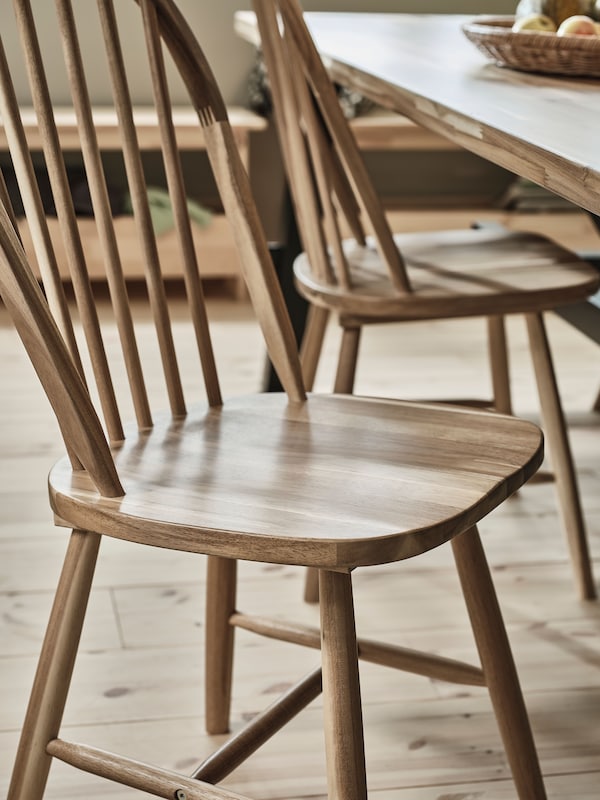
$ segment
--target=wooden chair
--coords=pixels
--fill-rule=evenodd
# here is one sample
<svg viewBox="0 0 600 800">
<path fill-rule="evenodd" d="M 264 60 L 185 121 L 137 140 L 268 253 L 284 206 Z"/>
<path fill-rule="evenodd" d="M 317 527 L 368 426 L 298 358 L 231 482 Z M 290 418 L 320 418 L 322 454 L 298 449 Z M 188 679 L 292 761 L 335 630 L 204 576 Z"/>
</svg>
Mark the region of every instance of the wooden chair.
<svg viewBox="0 0 600 800">
<path fill-rule="evenodd" d="M 342 334 L 334 392 L 353 392 L 361 331 L 367 325 L 391 322 L 480 316 L 487 318 L 494 399 L 490 405 L 504 413 L 512 414 L 504 320 L 507 314 L 525 315 L 544 423 L 557 486 L 559 503 L 580 596 L 591 600 L 596 594 L 576 476 L 542 312 L 583 299 L 595 291 L 600 283 L 597 271 L 563 248 L 538 235 L 506 232 L 502 227 L 393 235 L 333 88 L 306 26 L 298 0 L 253 0 L 268 72 L 281 147 L 304 251 L 294 265 L 296 288 L 311 303 L 301 353 L 306 388 L 312 388 L 329 315 L 336 315 Z M 307 582 L 306 599 L 316 600 L 315 574 Z"/>
<path fill-rule="evenodd" d="M 57 17 L 86 168 L 131 395 L 118 397 L 111 377 L 117 356 L 108 358 L 82 252 L 30 0 L 15 0 L 16 16 L 51 183 L 68 256 L 77 309 L 88 353 L 78 353 L 80 338 L 60 281 L 4 49 L 0 49 L 0 110 L 43 277 L 43 295 L 21 245 L 5 184 L 0 185 L 0 291 L 51 403 L 65 441 L 67 455 L 53 467 L 49 480 L 50 500 L 57 524 L 72 531 L 37 671 L 8 794 L 9 800 L 41 800 L 53 759 L 162 798 L 224 800 L 235 795 L 214 785 L 323 690 L 329 797 L 356 800 L 367 797 L 357 656 L 438 679 L 487 686 L 521 800 L 540 800 L 546 796 L 521 691 L 476 524 L 534 474 L 543 457 L 541 432 L 534 424 L 480 411 L 340 395 L 306 396 L 290 323 L 219 90 L 198 44 L 173 0 L 139 0 L 140 16 L 161 128 L 164 164 L 180 237 L 192 325 L 196 332 L 207 395 L 188 405 L 184 398 L 132 114 L 121 40 L 136 41 L 131 13 L 121 38 L 112 0 L 89 1 L 84 9 L 87 28 L 98 23 L 98 38 L 104 41 L 123 143 L 124 160 L 147 270 L 148 297 L 155 322 L 168 399 L 167 410 L 151 411 L 133 319 L 121 267 L 94 129 L 76 22 L 70 0 L 56 0 Z M 321 650 L 320 665 L 188 776 L 61 738 L 60 728 L 102 536 L 208 556 L 206 623 L 206 715 L 209 734 L 228 730 L 235 627 Z M 249 293 L 285 392 L 222 399 L 186 207 L 182 176 L 169 108 L 167 50 L 190 94 L 227 216 L 233 228 Z M 355 568 L 412 558 L 450 541 L 481 658 L 481 667 L 355 638 L 351 573 Z M 236 601 L 237 559 L 318 568 L 321 598 L 321 631 L 250 616 L 239 610 Z M 133 404 L 135 421 L 123 424 L 120 403 Z"/>
</svg>

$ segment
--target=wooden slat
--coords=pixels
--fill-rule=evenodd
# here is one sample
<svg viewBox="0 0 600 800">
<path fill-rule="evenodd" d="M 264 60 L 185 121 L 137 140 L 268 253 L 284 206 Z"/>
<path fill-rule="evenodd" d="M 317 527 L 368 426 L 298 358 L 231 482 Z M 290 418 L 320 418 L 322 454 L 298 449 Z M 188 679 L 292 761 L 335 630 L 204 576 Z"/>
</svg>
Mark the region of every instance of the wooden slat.
<svg viewBox="0 0 600 800">
<path fill-rule="evenodd" d="M 213 406 L 220 405 L 222 400 L 214 355 L 210 338 L 203 291 L 199 273 L 190 220 L 187 208 L 186 194 L 173 121 L 170 112 L 171 106 L 155 8 L 152 4 L 144 0 L 141 5 L 144 19 L 147 45 L 155 95 L 167 181 L 179 240 L 184 278 L 189 300 L 191 320 L 193 324 L 201 360 L 209 403 Z"/>
<path fill-rule="evenodd" d="M 164 286 L 162 282 L 157 247 L 150 212 L 145 181 L 133 116 L 132 105 L 127 84 L 125 69 L 114 10 L 111 0 L 98 0 L 101 24 L 109 64 L 114 97 L 122 133 L 123 152 L 134 215 L 137 221 L 141 247 L 146 265 L 146 277 L 150 301 L 152 308 L 168 395 L 172 412 L 176 417 L 185 414 L 185 403 L 173 340 Z"/>
<path fill-rule="evenodd" d="M 232 772 L 319 696 L 322 690 L 322 674 L 319 666 L 285 693 L 263 712 L 258 715 L 245 727 L 202 763 L 193 773 L 193 778 L 211 783 L 219 783 Z"/>
<path fill-rule="evenodd" d="M 402 256 L 397 247 L 358 148 L 344 117 L 331 81 L 326 73 L 317 50 L 311 38 L 298 6 L 285 0 L 281 0 L 279 8 L 286 27 L 294 39 L 300 54 L 307 80 L 310 84 L 338 154 L 347 171 L 348 179 L 354 187 L 357 200 L 364 216 L 370 223 L 374 230 L 377 247 L 388 270 L 391 283 L 399 293 L 410 293 L 411 289 Z"/>
<path fill-rule="evenodd" d="M 90 284 L 86 272 L 85 260 L 76 221 L 72 198 L 52 112 L 52 105 L 33 17 L 29 0 L 15 4 L 17 22 L 24 50 L 28 55 L 26 63 L 34 105 L 40 124 L 44 145 L 44 152 L 58 216 L 62 227 L 72 283 L 84 324 L 84 329 L 105 420 L 111 441 L 120 441 L 123 437 L 123 431 Z"/>
<path fill-rule="evenodd" d="M 481 669 L 458 661 L 381 642 L 368 640 L 358 637 L 358 653 L 361 660 L 424 676 L 434 680 L 440 680 L 467 685 L 485 686 L 485 680 Z M 231 617 L 230 624 L 267 637 L 316 649 L 321 647 L 319 630 L 308 626 L 294 625 L 271 619 L 236 613 Z"/>
<path fill-rule="evenodd" d="M 333 283 L 333 273 L 326 249 L 326 244 L 314 195 L 313 179 L 304 141 L 297 123 L 298 108 L 294 100 L 295 91 L 288 67 L 285 63 L 280 38 L 278 33 L 274 7 L 267 3 L 256 5 L 257 18 L 261 31 L 265 60 L 269 67 L 271 87 L 274 98 L 280 100 L 274 106 L 274 114 L 279 134 L 279 139 L 298 226 L 315 272 L 323 282 Z"/>
<path fill-rule="evenodd" d="M 323 220 L 323 226 L 331 252 L 324 253 L 324 258 L 332 264 L 337 283 L 346 290 L 350 289 L 351 283 L 349 266 L 343 247 L 340 228 L 334 203 L 333 186 L 335 178 L 335 166 L 330 159 L 331 143 L 328 141 L 314 107 L 314 102 L 303 76 L 302 64 L 293 41 L 288 36 L 288 58 L 292 59 L 291 67 L 292 77 L 298 101 L 297 114 L 303 121 L 307 144 L 313 166 L 314 181 L 318 194 Z"/>
<path fill-rule="evenodd" d="M 70 456 L 70 470 L 77 469 L 79 464 L 83 465 L 97 489 L 106 496 L 121 496 L 123 492 L 106 439 L 82 378 L 68 351 L 58 328 L 48 309 L 47 303 L 26 261 L 21 243 L 4 208 L 0 206 L 0 245 L 1 251 L 0 290 L 4 302 L 54 411 Z"/>
<path fill-rule="evenodd" d="M 48 746 L 48 752 L 53 756 L 82 770 L 94 773 L 99 776 L 168 800 L 248 800 L 239 794 L 191 779 L 169 770 L 165 770 L 90 747 L 54 739 Z"/>
<path fill-rule="evenodd" d="M 71 4 L 63 0 L 59 0 L 57 6 L 61 27 L 64 55 L 70 82 L 73 101 L 80 133 L 80 141 L 94 212 L 105 271 L 113 303 L 138 424 L 142 430 L 153 424 L 139 356 L 112 216 L 93 119 L 91 105 L 84 75 L 84 69 Z"/>
<path fill-rule="evenodd" d="M 235 137 L 227 118 L 227 110 L 211 69 L 193 33 L 177 8 L 170 0 L 157 0 L 163 38 L 184 81 L 204 129 L 209 159 L 221 198 L 240 256 L 243 275 L 259 321 L 271 361 L 290 400 L 299 401 L 306 399 L 295 337 L 281 288 L 269 253 L 263 228 L 255 204 L 246 170 L 235 142 Z"/>
<path fill-rule="evenodd" d="M 0 41 L 0 112 L 3 121 L 2 130 L 11 151 L 11 159 L 17 175 L 21 197 L 26 214 L 30 221 L 30 228 L 42 280 L 50 308 L 74 360 L 84 380 L 84 374 L 62 284 L 55 252 L 53 248 L 39 190 L 35 178 L 34 168 L 26 140 L 23 125 L 19 123 L 20 118 L 16 95 L 10 74 L 3 43 Z M 6 192 L 4 201 L 7 209 L 11 208 L 10 200 Z M 17 231 L 16 220 L 12 219 Z"/>
</svg>

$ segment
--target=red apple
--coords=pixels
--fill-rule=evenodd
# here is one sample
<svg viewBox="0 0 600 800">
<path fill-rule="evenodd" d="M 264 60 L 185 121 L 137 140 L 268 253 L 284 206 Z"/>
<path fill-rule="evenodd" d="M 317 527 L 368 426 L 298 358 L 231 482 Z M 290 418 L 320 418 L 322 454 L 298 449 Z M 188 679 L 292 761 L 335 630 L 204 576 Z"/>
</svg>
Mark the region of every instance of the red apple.
<svg viewBox="0 0 600 800">
<path fill-rule="evenodd" d="M 564 20 L 559 27 L 557 31 L 557 35 L 562 36 L 570 35 L 585 36 L 596 36 L 597 32 L 595 23 L 590 17 L 583 15 L 574 15 Z"/>
</svg>

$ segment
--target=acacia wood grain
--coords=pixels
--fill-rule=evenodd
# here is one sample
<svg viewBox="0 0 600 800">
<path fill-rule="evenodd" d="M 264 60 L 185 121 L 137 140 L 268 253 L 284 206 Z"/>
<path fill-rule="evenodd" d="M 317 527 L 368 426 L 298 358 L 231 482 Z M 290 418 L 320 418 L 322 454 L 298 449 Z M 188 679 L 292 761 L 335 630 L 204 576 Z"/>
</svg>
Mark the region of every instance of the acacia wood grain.
<svg viewBox="0 0 600 800">
<path fill-rule="evenodd" d="M 53 511 L 70 524 L 137 542 L 235 558 L 343 568 L 411 557 L 447 540 L 466 525 L 474 523 L 531 477 L 542 460 L 542 442 L 539 430 L 532 423 L 482 412 L 346 396 L 312 395 L 307 403 L 289 403 L 284 395 L 273 394 L 232 398 L 220 409 L 199 409 L 180 421 L 158 416 L 151 432 L 133 432 L 113 454 L 126 493 L 121 498 L 101 498 L 86 473 L 74 474 L 65 460 L 56 464 L 49 478 Z"/>
</svg>

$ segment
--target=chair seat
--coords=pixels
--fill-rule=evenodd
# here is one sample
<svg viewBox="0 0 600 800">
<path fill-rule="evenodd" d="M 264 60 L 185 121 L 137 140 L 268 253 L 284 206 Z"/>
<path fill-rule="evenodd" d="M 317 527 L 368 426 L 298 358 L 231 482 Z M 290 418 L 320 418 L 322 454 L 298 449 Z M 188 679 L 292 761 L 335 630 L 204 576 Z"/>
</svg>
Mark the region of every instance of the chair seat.
<svg viewBox="0 0 600 800">
<path fill-rule="evenodd" d="M 352 239 L 344 242 L 351 273 L 352 289 L 329 285 L 316 279 L 304 253 L 295 262 L 296 281 L 300 292 L 309 300 L 363 320 L 369 318 L 402 320 L 537 312 L 582 300 L 594 292 L 600 283 L 598 271 L 569 251 L 541 235 L 509 231 L 495 226 L 489 228 L 456 230 L 395 235 L 394 239 L 405 259 L 413 293 L 402 294 L 392 286 L 387 269 L 370 239 L 367 248 L 360 247 Z"/>
<path fill-rule="evenodd" d="M 478 521 L 533 474 L 542 460 L 542 437 L 536 425 L 505 416 L 443 406 L 341 396 L 312 395 L 306 403 L 289 403 L 284 395 L 268 394 L 229 400 L 223 408 L 194 410 L 183 420 L 158 419 L 153 430 L 132 435 L 113 453 L 126 494 L 119 498 L 102 498 L 84 472 L 73 472 L 67 458 L 57 463 L 49 476 L 52 506 L 61 523 L 151 545 L 251 560 L 341 568 L 400 560 L 435 547 Z"/>
</svg>

